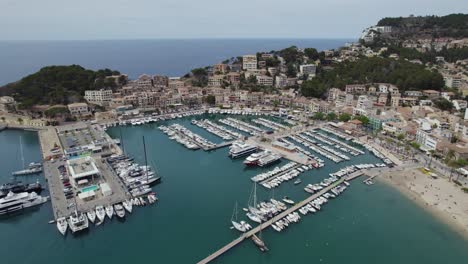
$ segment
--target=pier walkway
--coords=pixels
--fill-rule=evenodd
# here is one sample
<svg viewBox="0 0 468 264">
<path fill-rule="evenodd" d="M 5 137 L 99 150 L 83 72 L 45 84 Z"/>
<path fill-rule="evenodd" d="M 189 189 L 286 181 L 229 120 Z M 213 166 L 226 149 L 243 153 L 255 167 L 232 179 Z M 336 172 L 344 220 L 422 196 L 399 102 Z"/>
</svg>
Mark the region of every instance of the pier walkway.
<svg viewBox="0 0 468 264">
<path fill-rule="evenodd" d="M 202 147 L 200 144 L 199 146 L 205 151 L 209 151 L 221 148 L 232 145 L 232 143 L 236 140 L 232 140 L 232 141 L 223 142 L 215 145 L 216 146 L 210 147 Z"/>
<path fill-rule="evenodd" d="M 276 216 L 265 222 L 258 225 L 258 226 L 247 232 L 242 234 L 241 236 L 218 250 L 204 259 L 198 262 L 198 264 L 203 264 L 208 263 L 239 244 L 246 239 L 266 228 L 281 219 L 285 217 L 289 214 L 297 210 L 330 190 L 340 184 L 349 179 L 348 177 L 344 177 L 339 180 L 316 193 L 310 196 L 304 200 L 294 205 Z M 353 179 L 362 175 L 362 171 L 357 171 L 354 173 L 350 174 L 352 180 Z"/>
</svg>

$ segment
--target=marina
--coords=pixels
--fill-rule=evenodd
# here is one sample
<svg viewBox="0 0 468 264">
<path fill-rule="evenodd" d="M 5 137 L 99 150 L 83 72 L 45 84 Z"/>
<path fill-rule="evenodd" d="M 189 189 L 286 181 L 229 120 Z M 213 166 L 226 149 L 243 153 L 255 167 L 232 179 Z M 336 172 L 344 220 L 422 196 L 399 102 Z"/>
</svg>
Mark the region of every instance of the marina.
<svg viewBox="0 0 468 264">
<path fill-rule="evenodd" d="M 34 247 L 46 251 L 52 247 L 71 258 L 71 263 L 78 263 L 79 256 L 90 257 L 88 253 L 95 249 L 105 249 L 108 240 L 123 236 L 127 237 L 130 245 L 139 244 L 139 250 L 150 250 L 157 245 L 158 259 L 188 263 L 193 263 L 226 244 L 237 236 L 237 231 L 230 230 L 226 224 L 231 216 L 234 201 L 246 201 L 251 185 L 251 177 L 271 169 L 254 168 L 244 171 L 241 159 L 232 160 L 227 157 L 227 149 L 220 149 L 213 152 L 190 152 L 181 147 L 177 150 L 172 142 L 152 124 L 122 127 L 122 134 L 117 127 L 109 128 L 110 135 L 114 138 L 124 138 L 126 153 L 140 164 L 145 164 L 142 148 L 142 136 L 145 136 L 148 145 L 157 144 L 164 152 L 153 149 L 148 150 L 148 160 L 158 164 L 158 171 L 167 179 L 158 192 L 161 199 L 156 207 L 135 211 L 134 205 L 132 216 L 126 219 L 124 225 L 115 214 L 112 221 L 106 219 L 105 228 L 89 224 L 91 232 L 78 236 L 70 236 L 71 230 L 63 240 L 55 225 L 47 225 L 52 211 L 50 203 L 43 204 L 40 209 L 14 218 L 15 224 L 23 229 L 11 229 L 6 225 L 0 225 L 1 233 L 13 237 L 26 232 L 32 237 L 42 237 L 50 242 L 47 246 L 34 243 Z M 319 215 L 302 218 L 300 223 L 279 234 L 271 228 L 264 228 L 262 239 L 269 249 L 268 254 L 273 258 L 272 263 L 283 263 L 291 257 L 291 249 L 304 247 L 304 243 L 308 243 L 324 254 L 331 250 L 322 243 L 331 235 L 337 238 L 338 246 L 349 247 L 340 234 L 330 234 L 329 225 L 335 228 L 346 228 L 351 235 L 363 228 L 378 228 L 381 224 L 380 214 L 387 216 L 389 210 L 404 213 L 407 219 L 416 219 L 420 223 L 426 223 L 431 220 L 413 206 L 406 208 L 404 198 L 398 198 L 396 203 L 381 209 L 378 205 L 397 194 L 381 185 L 374 185 L 371 193 L 367 193 L 367 184 L 352 184 L 346 194 L 346 199 L 338 199 L 332 203 Z M 306 184 L 320 182 L 326 174 L 338 171 L 337 164 L 325 162 L 327 165 L 320 169 L 320 173 L 302 179 L 302 185 L 284 184 L 275 191 L 277 197 L 288 195 L 295 201 L 302 201 L 308 195 L 302 189 Z M 241 261 L 255 261 L 262 257 L 254 243 L 249 239 L 248 243 L 232 248 L 232 253 L 223 255 L 219 260 L 223 263 L 237 263 Z M 129 245 L 111 244 L 116 253 L 105 258 L 96 257 L 96 261 L 118 261 L 139 259 L 140 254 L 128 252 Z M 182 194 L 193 197 L 194 210 L 204 210 L 208 204 L 216 214 L 208 213 L 210 217 L 199 221 L 190 217 L 197 213 L 178 206 Z M 437 241 L 427 240 L 424 244 L 424 251 L 429 247 L 451 252 L 454 259 L 457 255 L 457 247 L 461 249 L 461 243 L 450 243 L 446 245 Z M 41 159 L 38 144 L 32 150 L 31 139 L 25 141 L 25 160 L 28 162 Z M 337 220 L 336 213 L 352 221 L 363 218 L 359 211 L 374 211 L 365 222 L 355 222 L 356 227 L 349 229 L 349 225 Z M 174 256 L 171 252 L 183 238 L 194 246 L 182 256 Z M 389 222 L 387 226 L 393 235 L 403 237 L 408 235 L 399 228 L 402 223 L 398 222 L 393 225 Z M 17 251 L 32 247 L 32 243 L 23 240 L 23 243 L 15 243 L 8 251 Z M 378 162 L 367 154 L 356 157 L 361 164 Z M 384 254 L 380 247 L 372 247 L 376 243 L 385 243 L 384 241 L 372 239 L 366 246 Z M 315 259 L 319 257 L 307 250 L 297 254 L 301 257 Z M 199 185 L 201 181 L 209 184 L 204 187 L 205 193 L 201 193 L 190 186 Z M 184 160 L 185 166 L 173 167 L 171 162 L 175 159 Z M 259 200 L 270 196 L 264 189 L 258 189 Z M 3 254 L 5 261 L 14 261 L 13 255 L 3 250 Z M 47 261 L 47 255 L 34 255 L 34 261 Z M 211 232 L 194 230 L 189 223 L 195 221 L 200 228 Z M 174 232 L 153 226 L 177 227 L 179 232 Z M 5 135 L 14 135 L 33 132 L 4 131 Z M 36 177 L 26 176 L 22 180 L 26 182 L 36 182 Z M 229 185 L 230 189 L 210 187 L 211 183 L 219 186 L 223 184 Z M 186 126 L 190 126 L 190 119 L 177 121 Z M 417 228 L 419 236 L 431 231 Z M 71 249 L 76 246 L 83 246 L 83 251 L 78 252 Z M 6 175 L 19 166 L 12 163 Z M 212 201 L 211 197 L 224 197 L 224 200 Z M 199 166 L 209 158 L 209 166 Z M 446 230 L 441 229 L 447 237 L 453 235 Z M 305 242 L 304 235 L 315 238 Z M 222 168 L 224 177 L 215 172 Z M 288 162 L 282 162 L 277 166 L 282 167 Z M 193 177 L 196 175 L 203 175 L 208 178 Z M 146 234 L 143 238 L 135 234 Z M 190 237 L 183 235 L 189 233 L 194 235 Z M 430 258 L 439 259 L 435 254 Z M 175 119 L 162 122 L 175 122 Z M 47 189 L 43 195 L 49 195 Z M 352 203 L 353 211 L 348 207 Z M 36 226 L 29 230 L 27 226 Z M 247 178 L 238 176 L 244 174 Z M 382 235 L 388 233 L 382 230 Z M 142 239 L 147 243 L 140 243 Z M 418 248 L 412 250 L 423 250 Z"/>
</svg>

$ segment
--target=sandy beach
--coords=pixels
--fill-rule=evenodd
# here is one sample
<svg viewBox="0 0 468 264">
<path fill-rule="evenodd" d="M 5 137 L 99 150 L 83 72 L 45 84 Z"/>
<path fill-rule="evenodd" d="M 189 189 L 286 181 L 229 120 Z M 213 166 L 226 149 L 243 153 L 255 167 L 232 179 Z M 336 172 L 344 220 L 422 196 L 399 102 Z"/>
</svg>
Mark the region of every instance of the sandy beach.
<svg viewBox="0 0 468 264">
<path fill-rule="evenodd" d="M 424 173 L 420 169 L 410 168 L 399 171 L 383 172 L 378 179 L 396 188 L 409 198 L 447 224 L 468 240 L 468 194 L 464 193 L 459 186 L 445 178 L 434 178 Z"/>
</svg>

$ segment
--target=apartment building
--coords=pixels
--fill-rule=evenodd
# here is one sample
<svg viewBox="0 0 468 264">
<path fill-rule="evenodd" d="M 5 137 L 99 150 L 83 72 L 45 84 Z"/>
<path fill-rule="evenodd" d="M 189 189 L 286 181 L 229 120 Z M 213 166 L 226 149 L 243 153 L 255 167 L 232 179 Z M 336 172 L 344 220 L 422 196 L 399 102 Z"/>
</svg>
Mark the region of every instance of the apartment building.
<svg viewBox="0 0 468 264">
<path fill-rule="evenodd" d="M 317 66 L 314 64 L 308 64 L 304 65 L 300 65 L 299 67 L 301 75 L 309 75 L 315 76 L 316 74 L 316 70 Z"/>
<path fill-rule="evenodd" d="M 112 90 L 108 89 L 101 89 L 99 90 L 87 90 L 86 89 L 84 99 L 89 103 L 98 105 L 103 106 L 108 106 L 112 98 L 112 94 L 113 94 Z"/>
<path fill-rule="evenodd" d="M 256 55 L 244 55 L 243 58 L 243 69 L 246 70 L 256 70 L 257 68 L 257 59 Z"/>
<path fill-rule="evenodd" d="M 208 86 L 211 87 L 221 87 L 223 85 L 225 77 L 225 75 L 213 75 L 208 78 Z"/>
<path fill-rule="evenodd" d="M 283 75 L 277 75 L 275 78 L 275 87 L 278 88 L 282 88 L 287 87 L 287 77 Z"/>
<path fill-rule="evenodd" d="M 265 86 L 273 86 L 273 77 L 268 76 L 264 75 L 258 75 L 257 77 L 256 75 L 257 83 L 257 84 Z"/>
</svg>

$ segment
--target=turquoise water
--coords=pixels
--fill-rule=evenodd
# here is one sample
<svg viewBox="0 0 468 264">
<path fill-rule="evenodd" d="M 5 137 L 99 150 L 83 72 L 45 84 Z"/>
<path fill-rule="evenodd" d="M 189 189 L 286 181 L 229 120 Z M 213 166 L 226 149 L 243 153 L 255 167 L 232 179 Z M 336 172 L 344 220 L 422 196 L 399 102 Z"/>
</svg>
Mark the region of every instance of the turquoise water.
<svg viewBox="0 0 468 264">
<path fill-rule="evenodd" d="M 96 185 L 91 185 L 93 186 L 89 186 L 81 189 L 81 193 L 82 192 L 94 191 L 98 189 L 98 186 Z"/>
<path fill-rule="evenodd" d="M 259 173 L 263 169 L 243 167 L 242 160 L 232 160 L 228 158 L 226 148 L 210 152 L 187 150 L 157 129 L 158 123 L 136 127 L 121 127 L 126 151 L 138 161 L 143 163 L 142 136 L 146 139 L 149 161 L 163 178 L 163 182 L 154 188 L 160 199 L 153 207 L 135 208 L 134 212 L 123 221 L 109 221 L 80 235 L 62 237 L 53 225 L 46 224 L 53 217 L 49 202 L 38 209 L 13 218 L 8 218 L 0 220 L 0 233 L 4 238 L 0 253 L 3 263 L 63 263 L 65 259 L 69 263 L 139 263 L 143 262 L 166 263 L 194 263 L 236 238 L 239 234 L 228 227 L 235 201 L 241 207 L 245 207 L 252 186 L 249 178 Z M 262 236 L 270 249 L 269 253 L 260 253 L 251 241 L 246 241 L 218 259 L 215 263 L 379 263 L 464 263 L 468 256 L 468 242 L 393 189 L 379 183 L 372 186 L 363 185 L 359 179 L 353 182 L 349 189 L 338 198 L 331 201 L 319 213 L 303 217 L 301 222 L 280 233 L 269 229 Z M 20 167 L 18 143 L 22 134 L 27 162 L 36 161 L 40 158 L 37 136 L 33 132 L 3 131 L 0 135 L 0 157 L 2 161 L 0 182 L 8 181 L 10 172 Z M 297 201 L 308 196 L 301 187 L 308 183 L 318 182 L 332 172 L 352 162 L 336 164 L 324 158 L 326 166 L 319 170 L 312 170 L 301 175 L 302 185 L 296 186 L 291 182 L 285 183 L 274 191 L 277 198 L 286 195 Z M 218 138 L 191 124 L 189 118 L 165 123 L 177 122 L 211 140 Z M 379 161 L 369 154 L 356 157 L 353 162 L 358 163 Z M 261 200 L 273 195 L 260 186 L 257 192 Z M 112 128 L 107 132 L 114 137 L 120 136 L 119 128 Z M 32 182 L 38 177 L 28 177 Z"/>
</svg>

